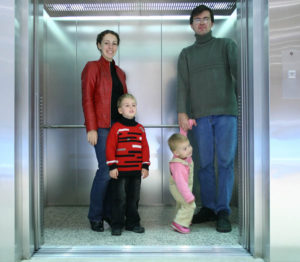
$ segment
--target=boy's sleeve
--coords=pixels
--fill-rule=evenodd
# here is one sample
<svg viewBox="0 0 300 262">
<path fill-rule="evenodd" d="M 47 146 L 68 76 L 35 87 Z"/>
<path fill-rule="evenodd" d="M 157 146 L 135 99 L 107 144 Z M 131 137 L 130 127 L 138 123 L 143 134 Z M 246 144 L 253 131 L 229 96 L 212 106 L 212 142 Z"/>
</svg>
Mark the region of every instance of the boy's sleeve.
<svg viewBox="0 0 300 262">
<path fill-rule="evenodd" d="M 188 203 L 192 202 L 195 198 L 188 186 L 188 182 L 187 182 L 184 177 L 186 174 L 187 176 L 185 167 L 182 164 L 178 163 L 170 163 L 170 169 L 172 176 L 178 190 L 185 200 Z"/>
<path fill-rule="evenodd" d="M 118 162 L 116 158 L 117 140 L 117 130 L 116 125 L 113 125 L 108 135 L 106 143 L 106 163 L 108 166 L 110 171 L 118 167 Z"/>
<path fill-rule="evenodd" d="M 149 170 L 150 161 L 150 157 L 149 146 L 147 140 L 145 129 L 146 128 L 142 127 L 143 132 L 142 133 L 142 168 Z"/>
</svg>

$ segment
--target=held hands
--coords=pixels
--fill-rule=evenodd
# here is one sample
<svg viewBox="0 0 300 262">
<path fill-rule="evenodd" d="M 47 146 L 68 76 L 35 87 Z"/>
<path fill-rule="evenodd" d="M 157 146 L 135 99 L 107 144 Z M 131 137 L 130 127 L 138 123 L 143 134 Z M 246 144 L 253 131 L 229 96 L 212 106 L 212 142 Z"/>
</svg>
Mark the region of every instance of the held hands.
<svg viewBox="0 0 300 262">
<path fill-rule="evenodd" d="M 111 178 L 116 179 L 118 178 L 118 169 L 116 168 L 114 169 L 109 171 L 109 174 Z"/>
<path fill-rule="evenodd" d="M 187 131 L 192 129 L 192 126 L 196 126 L 196 121 L 193 119 L 189 119 L 186 113 L 178 113 L 178 122 L 180 127 L 183 131 L 187 132 Z"/>
<path fill-rule="evenodd" d="M 88 131 L 87 135 L 87 139 L 89 143 L 93 146 L 95 146 L 97 143 L 98 138 L 98 134 L 96 130 L 91 130 L 89 131 Z"/>
<path fill-rule="evenodd" d="M 141 170 L 142 174 L 142 178 L 145 179 L 147 176 L 148 178 L 149 172 L 147 169 L 142 168 L 142 172 Z"/>
</svg>

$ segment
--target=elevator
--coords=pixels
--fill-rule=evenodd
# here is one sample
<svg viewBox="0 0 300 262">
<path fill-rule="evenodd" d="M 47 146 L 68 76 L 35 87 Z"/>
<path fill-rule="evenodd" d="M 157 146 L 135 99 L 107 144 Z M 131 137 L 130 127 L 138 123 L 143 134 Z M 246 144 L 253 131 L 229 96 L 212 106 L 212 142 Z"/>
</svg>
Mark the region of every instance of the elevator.
<svg viewBox="0 0 300 262">
<path fill-rule="evenodd" d="M 72 225 L 72 216 L 86 217 L 85 209 L 89 204 L 89 194 L 97 166 L 94 149 L 87 143 L 81 104 L 81 72 L 87 61 L 99 59 L 100 54 L 95 45 L 96 35 L 107 28 L 119 33 L 121 41 L 115 61 L 126 72 L 128 91 L 136 96 L 138 104 L 137 120 L 145 126 L 150 149 L 151 158 L 150 175 L 142 184 L 141 192 L 142 224 L 143 222 L 143 213 L 148 214 L 152 210 L 171 221 L 172 208 L 175 205 L 168 188 L 169 171 L 168 162 L 171 157 L 171 153 L 167 145 L 167 139 L 173 133 L 178 131 L 176 108 L 176 73 L 177 59 L 181 50 L 195 41 L 194 34 L 189 24 L 189 12 L 199 4 L 188 1 L 184 3 L 178 1 L 162 4 L 158 3 L 154 6 L 149 1 L 127 3 L 126 7 L 117 2 L 100 1 L 92 5 L 76 4 L 72 1 L 53 1 L 49 0 L 42 2 L 39 9 L 40 19 L 37 35 L 39 83 L 37 87 L 38 99 L 38 108 L 35 118 L 39 120 L 36 127 L 39 167 L 35 176 L 36 207 L 35 212 L 35 244 L 40 253 L 57 242 L 64 246 L 73 241 L 66 238 L 64 243 L 59 235 L 64 233 L 63 229 L 54 232 L 58 239 L 51 239 L 49 235 L 55 225 L 51 216 L 63 216 L 62 220 L 66 219 Z M 248 190 L 242 191 L 247 186 L 241 177 L 242 169 L 242 97 L 239 91 L 239 145 L 235 166 L 235 184 L 232 199 L 232 218 L 235 228 L 231 241 L 218 242 L 224 250 L 229 246 L 234 246 L 233 251 L 249 248 L 249 232 L 246 219 L 249 207 L 244 203 Z M 237 5 L 235 1 L 204 2 L 214 10 L 215 16 L 213 35 L 217 37 L 229 37 L 240 43 Z M 195 169 L 194 189 L 197 205 L 201 206 L 197 174 L 197 149 L 190 134 L 194 149 Z M 150 246 L 155 244 L 164 245 L 173 243 L 168 240 L 141 242 Z M 200 246 L 210 243 L 210 239 L 204 239 L 202 244 L 198 241 Z M 104 242 L 92 242 L 92 245 L 104 246 Z M 85 241 L 75 243 L 85 246 Z M 176 250 L 180 242 L 173 245 Z M 161 224 L 168 228 L 168 223 Z M 87 223 L 79 225 L 88 227 Z M 65 222 L 57 220 L 58 224 Z M 117 243 L 122 247 L 122 241 Z M 76 231 L 76 227 L 69 229 Z"/>
<path fill-rule="evenodd" d="M 151 154 L 151 165 L 149 178 L 143 182 L 140 205 L 145 210 L 143 214 L 147 216 L 147 208 L 155 208 L 161 210 L 172 208 L 174 203 L 168 191 L 168 161 L 171 157 L 166 141 L 170 134 L 178 130 L 175 105 L 176 65 L 178 55 L 182 48 L 194 43 L 194 35 L 189 25 L 188 18 L 191 9 L 201 2 L 183 1 L 172 1 L 176 7 L 168 6 L 171 10 L 165 11 L 165 4 L 147 9 L 138 1 L 133 2 L 131 11 L 118 9 L 117 1 L 92 1 L 99 3 L 85 7 L 77 1 L 48 1 L 30 1 L 26 7 L 33 12 L 34 27 L 30 29 L 30 43 L 34 48 L 28 56 L 32 59 L 28 63 L 32 71 L 30 75 L 29 106 L 21 104 L 18 108 L 19 113 L 23 107 L 30 117 L 29 175 L 21 182 L 24 189 L 16 200 L 27 204 L 28 210 L 22 221 L 25 231 L 23 237 L 26 241 L 18 239 L 18 245 L 23 245 L 27 258 L 33 254 L 57 254 L 66 252 L 62 244 L 54 245 L 47 244 L 47 223 L 67 206 L 70 210 L 64 214 L 72 229 L 72 216 L 85 215 L 84 208 L 89 204 L 89 193 L 96 166 L 94 150 L 86 141 L 81 102 L 80 74 L 86 62 L 99 59 L 100 55 L 95 44 L 96 35 L 103 30 L 110 29 L 119 33 L 121 41 L 115 61 L 126 72 L 128 89 L 136 96 L 138 103 L 138 113 L 137 118 L 146 128 Z M 264 177 L 268 162 L 260 160 L 269 155 L 265 138 L 268 110 L 262 106 L 267 99 L 266 89 L 249 88 L 258 84 L 262 86 L 266 84 L 266 65 L 258 66 L 257 54 L 266 61 L 264 46 L 265 36 L 264 27 L 258 27 L 258 21 L 263 25 L 267 26 L 264 15 L 254 12 L 255 8 L 267 13 L 265 1 L 204 1 L 203 3 L 215 9 L 216 20 L 213 30 L 214 36 L 233 38 L 239 45 L 240 90 L 239 141 L 235 170 L 236 176 L 232 205 L 235 210 L 236 244 L 233 248 L 228 245 L 214 247 L 214 242 L 209 242 L 212 246 L 195 246 L 192 241 L 187 247 L 174 244 L 166 249 L 161 239 L 155 244 L 148 243 L 147 252 L 168 253 L 166 252 L 191 253 L 211 252 L 215 253 L 250 254 L 261 257 L 267 253 L 268 233 L 268 199 L 262 197 L 266 191 L 268 177 Z M 133 252 L 125 248 L 125 244 L 105 246 L 100 243 L 97 247 L 93 244 L 93 252 L 100 255 L 104 252 Z M 87 243 L 82 243 L 75 247 L 71 245 L 66 249 L 83 254 L 91 249 Z M 101 8 L 109 6 L 113 11 L 99 15 Z M 195 195 L 199 196 L 197 180 L 195 178 Z M 222 13 L 224 5 L 230 9 L 230 13 Z M 133 247 L 134 252 L 140 252 L 139 244 Z M 258 32 L 261 42 L 253 40 Z M 19 95 L 18 101 L 22 101 L 23 96 Z M 20 124 L 19 133 L 23 130 Z M 21 34 L 15 39 L 20 40 Z M 198 197 L 197 204 L 201 204 Z"/>
</svg>

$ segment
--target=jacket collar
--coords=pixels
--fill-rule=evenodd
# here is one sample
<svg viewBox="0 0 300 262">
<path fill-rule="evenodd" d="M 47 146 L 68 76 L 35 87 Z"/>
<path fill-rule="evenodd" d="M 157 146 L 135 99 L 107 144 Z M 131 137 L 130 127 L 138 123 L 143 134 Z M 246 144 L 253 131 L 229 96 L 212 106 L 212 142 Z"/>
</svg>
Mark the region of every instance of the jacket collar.
<svg viewBox="0 0 300 262">
<path fill-rule="evenodd" d="M 98 61 L 100 62 L 100 64 L 106 65 L 110 65 L 110 61 L 106 60 L 102 55 Z M 113 60 L 111 62 L 115 67 L 115 61 Z"/>
</svg>

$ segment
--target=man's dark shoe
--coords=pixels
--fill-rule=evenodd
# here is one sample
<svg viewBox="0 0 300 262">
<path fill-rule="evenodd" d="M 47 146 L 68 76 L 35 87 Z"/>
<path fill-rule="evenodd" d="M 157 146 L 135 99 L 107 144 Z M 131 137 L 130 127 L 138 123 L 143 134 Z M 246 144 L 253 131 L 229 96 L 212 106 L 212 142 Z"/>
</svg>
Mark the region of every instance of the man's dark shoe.
<svg viewBox="0 0 300 262">
<path fill-rule="evenodd" d="M 202 207 L 198 213 L 193 216 L 192 223 L 194 224 L 207 222 L 211 221 L 215 221 L 217 218 L 217 217 L 213 210 L 210 209 L 205 207 Z"/>
<path fill-rule="evenodd" d="M 94 231 L 99 232 L 103 232 L 104 230 L 103 222 L 102 220 L 100 221 L 90 221 L 91 229 Z"/>
<path fill-rule="evenodd" d="M 111 235 L 118 236 L 120 236 L 122 234 L 122 230 L 119 228 L 112 228 L 111 233 Z"/>
<path fill-rule="evenodd" d="M 232 229 L 231 224 L 229 220 L 229 215 L 227 211 L 221 210 L 220 212 L 219 210 L 217 217 L 217 221 L 216 230 L 219 232 L 226 233 L 231 231 Z"/>
<path fill-rule="evenodd" d="M 145 228 L 139 225 L 137 225 L 132 228 L 127 228 L 126 226 L 126 230 L 128 231 L 131 231 L 137 233 L 144 233 L 145 232 Z"/>
</svg>

